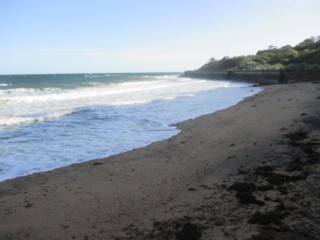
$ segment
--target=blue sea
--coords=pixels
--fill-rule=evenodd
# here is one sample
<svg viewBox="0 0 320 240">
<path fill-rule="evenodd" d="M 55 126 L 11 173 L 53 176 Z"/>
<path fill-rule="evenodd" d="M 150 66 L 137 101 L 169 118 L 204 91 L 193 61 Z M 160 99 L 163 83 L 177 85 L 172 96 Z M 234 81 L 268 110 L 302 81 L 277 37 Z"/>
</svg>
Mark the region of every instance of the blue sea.
<svg viewBox="0 0 320 240">
<path fill-rule="evenodd" d="M 0 181 L 37 172 L 45 171 L 64 166 L 120 153 L 171 137 L 180 132 L 173 124 L 232 106 L 243 99 L 260 91 L 258 88 L 254 88 L 248 83 L 243 83 L 184 78 L 178 73 L 116 73 L 112 74 L 72 74 L 28 75 L 0 75 Z"/>
</svg>

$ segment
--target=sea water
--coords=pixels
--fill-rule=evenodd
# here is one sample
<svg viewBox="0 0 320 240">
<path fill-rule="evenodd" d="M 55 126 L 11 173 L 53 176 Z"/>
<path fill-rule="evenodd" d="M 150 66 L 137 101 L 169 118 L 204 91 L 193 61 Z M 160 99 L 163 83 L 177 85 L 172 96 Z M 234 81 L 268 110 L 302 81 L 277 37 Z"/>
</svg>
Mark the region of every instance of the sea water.
<svg viewBox="0 0 320 240">
<path fill-rule="evenodd" d="M 88 74 L 14 75 L 0 76 L 0 181 L 37 172 L 45 171 L 56 168 L 97 158 L 109 156 L 147 145 L 153 142 L 166 139 L 180 132 L 173 124 L 226 108 L 237 103 L 244 98 L 256 93 L 260 90 L 247 83 L 242 83 L 184 78 L 175 73 L 122 73 L 120 74 Z"/>
</svg>

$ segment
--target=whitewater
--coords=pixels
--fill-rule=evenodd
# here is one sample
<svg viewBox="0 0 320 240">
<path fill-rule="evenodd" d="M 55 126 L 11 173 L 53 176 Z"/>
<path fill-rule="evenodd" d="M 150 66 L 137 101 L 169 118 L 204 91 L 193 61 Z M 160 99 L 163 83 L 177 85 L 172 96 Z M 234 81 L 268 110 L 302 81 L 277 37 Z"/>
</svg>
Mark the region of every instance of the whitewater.
<svg viewBox="0 0 320 240">
<path fill-rule="evenodd" d="M 111 74 L 12 75 L 0 76 L 0 181 L 37 172 L 45 171 L 64 166 L 120 153 L 171 137 L 180 132 L 173 124 L 232 106 L 243 99 L 260 91 L 247 83 L 184 78 L 175 73 L 132 73 L 120 74 Z"/>
</svg>

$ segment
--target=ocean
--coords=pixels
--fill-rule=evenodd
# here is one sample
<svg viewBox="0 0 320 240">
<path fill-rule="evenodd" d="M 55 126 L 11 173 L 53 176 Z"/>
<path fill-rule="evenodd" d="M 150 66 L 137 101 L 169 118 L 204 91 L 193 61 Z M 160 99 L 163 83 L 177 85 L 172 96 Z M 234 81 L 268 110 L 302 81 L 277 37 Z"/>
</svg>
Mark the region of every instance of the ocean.
<svg viewBox="0 0 320 240">
<path fill-rule="evenodd" d="M 159 141 L 176 135 L 180 132 L 173 124 L 232 106 L 247 97 L 259 92 L 260 88 L 253 88 L 251 84 L 235 82 L 184 78 L 177 73 L 116 73 L 112 74 L 61 74 L 39 75 L 0 75 L 0 181 L 30 174 L 49 170 L 72 164 L 121 153 Z"/>
</svg>

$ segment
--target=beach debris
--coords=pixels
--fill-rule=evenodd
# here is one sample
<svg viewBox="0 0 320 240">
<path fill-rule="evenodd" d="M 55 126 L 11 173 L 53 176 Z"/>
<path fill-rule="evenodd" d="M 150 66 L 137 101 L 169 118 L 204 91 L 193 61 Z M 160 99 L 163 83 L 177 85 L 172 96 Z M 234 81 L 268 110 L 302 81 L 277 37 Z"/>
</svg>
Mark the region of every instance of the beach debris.
<svg viewBox="0 0 320 240">
<path fill-rule="evenodd" d="M 298 159 L 295 160 L 290 162 L 289 162 L 286 169 L 288 172 L 297 171 L 302 171 L 305 164 L 303 162 Z"/>
<path fill-rule="evenodd" d="M 91 165 L 95 166 L 105 164 L 102 162 L 95 162 Z"/>
<path fill-rule="evenodd" d="M 23 207 L 28 208 L 29 208 L 33 206 L 33 204 L 29 202 L 26 202 L 26 205 Z"/>
<path fill-rule="evenodd" d="M 267 181 L 271 184 L 277 185 L 281 185 L 285 183 L 286 182 L 295 181 L 305 179 L 307 174 L 300 172 L 296 172 L 289 174 L 280 173 L 275 171 L 275 166 L 262 166 L 257 168 L 256 168 L 254 172 L 257 175 L 259 175 L 266 178 Z M 296 169 L 302 169 L 301 165 L 299 165 L 299 162 L 291 163 L 291 161 L 288 165 L 289 168 L 293 170 L 290 171 L 292 172 Z"/>
<path fill-rule="evenodd" d="M 60 225 L 61 228 L 65 229 L 69 228 L 69 225 Z"/>
<path fill-rule="evenodd" d="M 150 239 L 165 240 L 169 239 L 184 240 L 197 240 L 201 238 L 202 234 L 202 227 L 195 223 L 191 222 L 191 217 L 185 216 L 181 218 L 168 219 L 163 221 L 159 221 L 155 220 L 153 223 L 152 229 L 140 229 L 132 224 L 122 230 L 126 233 L 126 237 L 118 237 L 112 238 L 116 240 L 139 239 Z"/>
<path fill-rule="evenodd" d="M 267 181 L 272 184 L 279 185 L 281 185 L 287 182 L 295 181 L 299 180 L 302 180 L 306 178 L 308 176 L 304 173 L 300 172 L 293 175 L 282 174 L 280 173 L 270 172 L 267 177 Z"/>
<path fill-rule="evenodd" d="M 281 224 L 281 221 L 286 215 L 287 214 L 277 208 L 275 210 L 268 212 L 263 213 L 258 211 L 250 218 L 248 222 L 251 224 L 255 224 L 266 225 L 271 223 L 279 225 Z"/>
<path fill-rule="evenodd" d="M 256 198 L 253 194 L 253 192 L 257 191 L 257 186 L 253 183 L 238 182 L 234 182 L 229 188 L 231 190 L 235 190 L 236 192 L 236 196 L 239 200 L 241 204 L 247 204 L 251 203 L 252 204 L 256 204 L 261 206 L 265 203 L 261 201 L 256 199 Z"/>
<path fill-rule="evenodd" d="M 255 174 L 263 176 L 269 176 L 267 175 L 275 169 L 275 167 L 273 166 L 268 165 L 266 166 L 257 167 L 254 172 Z"/>
<path fill-rule="evenodd" d="M 261 230 L 258 235 L 253 236 L 250 240 L 271 240 L 269 239 L 276 240 L 282 240 L 286 239 L 295 240 L 307 240 L 311 239 L 301 235 L 300 235 L 296 232 L 283 229 L 280 231 L 274 227 L 273 227 L 269 225 L 264 227 Z"/>
<path fill-rule="evenodd" d="M 198 226 L 189 222 L 185 224 L 181 226 L 182 225 L 178 224 L 176 225 L 176 229 L 175 236 L 177 240 L 199 240 L 202 235 L 200 230 Z"/>
<path fill-rule="evenodd" d="M 285 135 L 285 137 L 291 140 L 292 141 L 298 141 L 306 139 L 308 136 L 308 132 L 300 130 L 300 131 L 293 132 Z"/>
<path fill-rule="evenodd" d="M 320 118 L 318 117 L 308 117 L 304 119 L 303 122 L 311 126 L 316 129 L 319 129 L 320 127 Z"/>
</svg>

